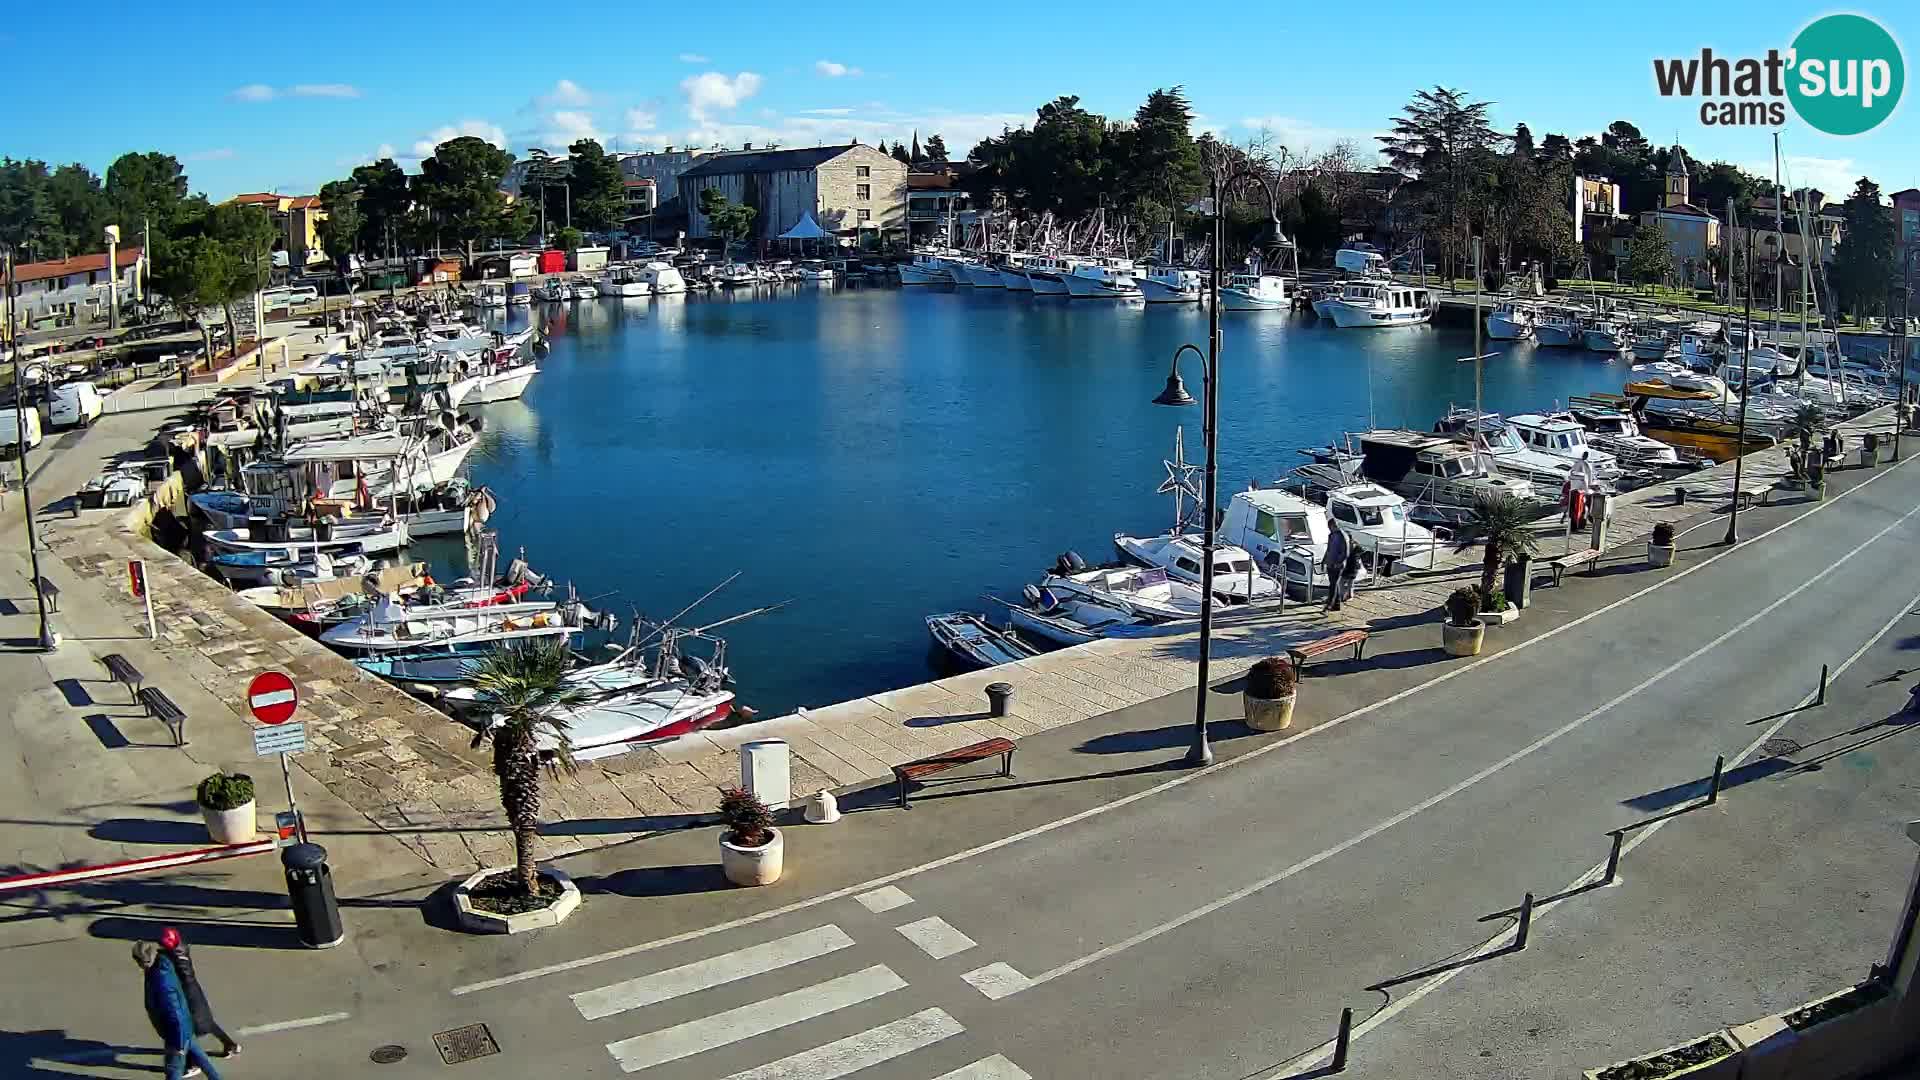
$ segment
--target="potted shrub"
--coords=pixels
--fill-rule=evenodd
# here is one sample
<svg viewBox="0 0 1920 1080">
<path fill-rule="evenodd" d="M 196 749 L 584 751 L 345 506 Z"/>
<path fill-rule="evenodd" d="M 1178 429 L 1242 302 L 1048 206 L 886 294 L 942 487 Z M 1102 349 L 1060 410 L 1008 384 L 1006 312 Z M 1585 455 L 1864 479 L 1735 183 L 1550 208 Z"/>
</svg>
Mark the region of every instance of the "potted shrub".
<svg viewBox="0 0 1920 1080">
<path fill-rule="evenodd" d="M 1286 657 L 1270 656 L 1258 660 L 1249 671 L 1243 695 L 1245 722 L 1252 730 L 1269 732 L 1286 730 L 1290 726 L 1296 698 L 1297 676 L 1292 664 Z"/>
<path fill-rule="evenodd" d="M 581 894 L 571 880 L 558 870 L 538 868 L 534 845 L 538 834 L 542 775 L 574 768 L 565 710 L 584 701 L 586 695 L 563 678 L 573 658 L 563 641 L 546 644 L 533 643 L 495 651 L 479 662 L 472 681 L 492 712 L 471 745 L 491 742 L 493 770 L 514 843 L 516 863 L 508 867 L 485 867 L 467 878 L 454 892 L 459 921 L 470 929 L 510 933 L 558 924 L 578 906 Z"/>
<path fill-rule="evenodd" d="M 1651 567 L 1662 568 L 1672 565 L 1676 552 L 1675 535 L 1673 527 L 1670 523 L 1660 522 L 1654 527 L 1648 545 L 1648 561 Z"/>
<path fill-rule="evenodd" d="M 252 842 L 256 837 L 256 817 L 254 784 L 247 774 L 217 772 L 201 781 L 196 790 L 196 800 L 200 807 L 207 828 L 214 842 L 221 844 L 239 844 Z"/>
<path fill-rule="evenodd" d="M 771 884 L 780 877 L 783 869 L 783 841 L 779 830 L 773 827 L 771 811 L 756 795 L 741 788 L 723 790 L 719 811 L 724 828 L 719 838 L 723 871 L 728 880 L 736 885 L 751 886 Z"/>
<path fill-rule="evenodd" d="M 1459 657 L 1479 655 L 1484 641 L 1485 625 L 1480 619 L 1480 593 L 1473 586 L 1463 586 L 1452 593 L 1446 602 L 1447 616 L 1443 626 L 1443 647 L 1448 655 Z"/>
<path fill-rule="evenodd" d="M 1503 590 L 1495 589 L 1490 594 L 1482 593 L 1476 587 L 1476 592 L 1480 599 L 1480 618 L 1483 625 L 1492 626 L 1504 625 L 1517 619 L 1520 614 L 1519 609 L 1509 602 Z M 1507 568 L 1511 570 L 1512 564 Z"/>
</svg>

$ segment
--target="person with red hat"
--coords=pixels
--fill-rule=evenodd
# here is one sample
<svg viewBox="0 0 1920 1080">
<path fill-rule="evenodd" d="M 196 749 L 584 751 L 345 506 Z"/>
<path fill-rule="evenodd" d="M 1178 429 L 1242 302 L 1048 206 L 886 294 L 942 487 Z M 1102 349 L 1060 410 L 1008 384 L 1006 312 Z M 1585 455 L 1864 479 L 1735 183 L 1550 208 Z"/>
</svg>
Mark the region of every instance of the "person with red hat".
<svg viewBox="0 0 1920 1080">
<path fill-rule="evenodd" d="M 217 1022 L 195 973 L 188 947 L 177 929 L 169 926 L 162 929 L 160 936 L 160 946 L 172 961 L 186 998 L 195 1035 L 213 1035 L 221 1041 L 223 1048 L 217 1056 L 228 1057 L 238 1054 L 241 1047 Z"/>
</svg>

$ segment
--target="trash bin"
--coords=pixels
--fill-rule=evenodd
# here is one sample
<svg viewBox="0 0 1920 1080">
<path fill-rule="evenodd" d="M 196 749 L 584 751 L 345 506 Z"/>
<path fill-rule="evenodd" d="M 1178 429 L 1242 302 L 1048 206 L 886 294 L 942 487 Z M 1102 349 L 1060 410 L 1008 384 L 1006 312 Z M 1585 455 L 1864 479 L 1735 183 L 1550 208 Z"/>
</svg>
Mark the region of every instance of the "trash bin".
<svg viewBox="0 0 1920 1080">
<path fill-rule="evenodd" d="M 1532 584 L 1531 557 L 1521 556 L 1505 564 L 1504 573 L 1503 592 L 1507 601 L 1517 609 L 1523 610 L 1529 605 Z"/>
<path fill-rule="evenodd" d="M 1009 714 L 1011 701 L 1014 691 L 1013 685 L 1003 682 L 996 682 L 986 685 L 985 690 L 989 700 L 989 716 L 995 718 L 1005 717 Z"/>
<path fill-rule="evenodd" d="M 301 843 L 284 848 L 281 855 L 289 897 L 296 921 L 297 932 L 302 943 L 310 948 L 328 948 L 339 944 L 345 937 L 324 848 L 317 844 Z"/>
</svg>

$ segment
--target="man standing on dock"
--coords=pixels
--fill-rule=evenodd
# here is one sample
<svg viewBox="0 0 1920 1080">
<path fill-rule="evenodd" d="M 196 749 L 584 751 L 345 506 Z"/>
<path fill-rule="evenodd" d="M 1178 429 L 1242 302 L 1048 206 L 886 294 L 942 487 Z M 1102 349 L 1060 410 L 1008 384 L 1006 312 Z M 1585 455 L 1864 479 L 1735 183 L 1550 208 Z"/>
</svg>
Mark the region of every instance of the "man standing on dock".
<svg viewBox="0 0 1920 1080">
<path fill-rule="evenodd" d="M 1341 610 L 1349 542 L 1340 528 L 1335 525 L 1329 536 L 1324 564 L 1329 582 L 1327 597 L 1323 610 L 1327 612 Z"/>
</svg>

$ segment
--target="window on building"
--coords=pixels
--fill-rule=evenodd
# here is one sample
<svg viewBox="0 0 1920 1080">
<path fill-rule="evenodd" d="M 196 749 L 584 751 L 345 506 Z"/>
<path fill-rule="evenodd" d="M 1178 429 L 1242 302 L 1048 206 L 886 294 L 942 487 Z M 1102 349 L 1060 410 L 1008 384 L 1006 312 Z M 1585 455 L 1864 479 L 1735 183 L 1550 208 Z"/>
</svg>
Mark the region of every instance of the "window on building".
<svg viewBox="0 0 1920 1080">
<path fill-rule="evenodd" d="M 862 222 L 867 222 L 871 220 L 871 211 L 867 209 L 859 209 L 857 212 L 857 221 Z"/>
<path fill-rule="evenodd" d="M 871 166 L 860 165 L 862 166 L 856 166 L 856 176 L 862 178 L 867 178 L 871 176 Z"/>
<path fill-rule="evenodd" d="M 860 200 L 869 200 L 871 197 L 871 186 L 868 184 L 860 184 L 856 186 L 856 198 Z"/>
</svg>

